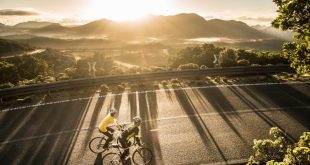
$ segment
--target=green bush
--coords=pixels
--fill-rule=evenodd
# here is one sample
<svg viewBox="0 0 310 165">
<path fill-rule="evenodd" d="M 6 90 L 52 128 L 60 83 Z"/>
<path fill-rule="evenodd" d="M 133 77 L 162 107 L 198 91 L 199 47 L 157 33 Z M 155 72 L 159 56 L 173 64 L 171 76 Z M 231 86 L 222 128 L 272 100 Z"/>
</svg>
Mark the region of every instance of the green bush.
<svg viewBox="0 0 310 165">
<path fill-rule="evenodd" d="M 262 164 L 275 165 L 284 164 L 282 165 L 291 164 L 310 164 L 310 132 L 304 132 L 300 138 L 297 144 L 290 144 L 284 132 L 276 127 L 271 128 L 269 133 L 272 139 L 259 140 L 254 139 L 254 144 L 253 148 L 255 152 L 250 157 L 247 164 L 249 165 L 256 164 Z"/>
<path fill-rule="evenodd" d="M 169 83 L 165 80 L 164 80 L 160 82 L 163 86 L 167 86 L 168 84 Z"/>
<path fill-rule="evenodd" d="M 77 72 L 77 68 L 67 68 L 64 70 L 64 74 L 65 73 L 69 76 L 67 77 L 74 78 L 78 77 Z"/>
<path fill-rule="evenodd" d="M 258 67 L 262 65 L 259 64 L 251 64 L 251 67 Z"/>
<path fill-rule="evenodd" d="M 209 68 L 205 65 L 202 65 L 201 64 L 200 69 L 206 69 Z"/>
<path fill-rule="evenodd" d="M 117 66 L 113 66 L 115 67 L 112 67 L 112 69 L 110 73 L 113 75 L 118 74 L 123 74 L 124 72 L 125 71 L 121 68 Z"/>
<path fill-rule="evenodd" d="M 172 82 L 170 83 L 179 83 L 179 80 L 177 78 L 169 80 Z"/>
<path fill-rule="evenodd" d="M 195 69 L 199 69 L 199 65 L 198 64 L 190 63 L 186 63 L 188 64 L 179 65 L 178 70 L 182 70 Z"/>
<path fill-rule="evenodd" d="M 37 83 L 35 79 L 32 79 L 30 80 L 25 79 L 20 81 L 17 83 L 17 86 L 23 86 L 27 85 L 36 84 Z"/>
<path fill-rule="evenodd" d="M 104 84 L 100 85 L 101 94 L 102 93 L 107 93 L 109 90 L 109 88 L 107 84 Z"/>
<path fill-rule="evenodd" d="M 44 78 L 44 82 L 47 83 L 51 82 L 55 82 L 57 80 L 53 77 L 51 76 L 47 76 L 45 77 Z"/>
<path fill-rule="evenodd" d="M 242 66 L 248 66 L 250 63 L 248 60 L 242 59 L 237 61 L 237 65 Z"/>
<path fill-rule="evenodd" d="M 121 84 L 119 85 L 117 85 L 117 91 L 119 92 L 123 92 L 125 90 L 125 86 Z"/>
<path fill-rule="evenodd" d="M 158 67 L 154 66 L 156 67 L 151 67 L 151 71 L 154 72 L 159 72 L 166 71 L 168 70 L 164 67 Z"/>
<path fill-rule="evenodd" d="M 68 80 L 71 78 L 65 73 L 59 73 L 57 76 L 57 80 Z"/>
<path fill-rule="evenodd" d="M 0 84 L 0 89 L 10 88 L 14 87 L 14 84 L 13 84 L 9 82 L 7 83 Z"/>
</svg>

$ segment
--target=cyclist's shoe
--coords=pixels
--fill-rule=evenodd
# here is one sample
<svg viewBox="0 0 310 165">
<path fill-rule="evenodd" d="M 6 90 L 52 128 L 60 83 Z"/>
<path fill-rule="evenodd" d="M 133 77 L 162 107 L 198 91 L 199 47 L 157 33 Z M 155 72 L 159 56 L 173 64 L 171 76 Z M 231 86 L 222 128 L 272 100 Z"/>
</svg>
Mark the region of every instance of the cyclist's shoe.
<svg viewBox="0 0 310 165">
<path fill-rule="evenodd" d="M 125 165 L 131 164 L 131 161 L 130 156 L 125 157 L 127 158 L 122 159 L 122 163 Z"/>
<path fill-rule="evenodd" d="M 119 148 L 119 145 L 116 143 L 114 143 L 110 145 L 114 148 Z"/>
</svg>

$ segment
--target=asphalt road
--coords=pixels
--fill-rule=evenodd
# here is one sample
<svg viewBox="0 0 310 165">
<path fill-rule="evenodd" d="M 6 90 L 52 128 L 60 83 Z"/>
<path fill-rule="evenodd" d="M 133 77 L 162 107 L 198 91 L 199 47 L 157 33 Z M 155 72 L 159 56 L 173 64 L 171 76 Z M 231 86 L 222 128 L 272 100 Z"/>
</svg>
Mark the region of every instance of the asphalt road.
<svg viewBox="0 0 310 165">
<path fill-rule="evenodd" d="M 297 140 L 302 133 L 310 130 L 310 91 L 309 82 L 293 84 L 229 86 L 180 89 L 169 89 L 146 92 L 123 93 L 119 95 L 110 94 L 105 97 L 98 97 L 99 93 L 93 92 L 88 94 L 91 98 L 20 109 L 10 111 L 0 112 L 0 164 L 101 164 L 103 154 L 93 154 L 88 148 L 88 143 L 92 137 L 100 135 L 96 127 L 107 112 L 108 108 L 113 106 L 119 110 L 119 122 L 129 123 L 134 115 L 140 115 L 144 121 L 141 126 L 141 134 L 147 147 L 151 148 L 155 156 L 153 164 L 231 164 L 244 162 L 252 152 L 253 139 L 261 139 L 268 138 L 269 128 L 277 126 L 285 131 L 292 140 Z M 54 98 L 45 97 L 41 103 L 55 102 Z"/>
</svg>

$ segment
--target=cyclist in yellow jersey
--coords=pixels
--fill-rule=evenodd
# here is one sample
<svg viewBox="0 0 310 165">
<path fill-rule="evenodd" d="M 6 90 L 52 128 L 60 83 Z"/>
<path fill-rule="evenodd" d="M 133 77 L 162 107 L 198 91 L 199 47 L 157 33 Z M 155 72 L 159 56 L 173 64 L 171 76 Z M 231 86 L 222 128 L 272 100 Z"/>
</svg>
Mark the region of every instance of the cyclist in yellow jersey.
<svg viewBox="0 0 310 165">
<path fill-rule="evenodd" d="M 117 110 L 113 108 L 111 108 L 110 110 L 109 108 L 109 113 L 100 123 L 98 127 L 99 128 L 99 132 L 103 133 L 107 138 L 106 142 L 103 147 L 104 148 L 108 148 L 108 144 L 113 140 L 113 136 L 114 130 L 113 128 L 109 127 L 110 125 L 114 124 L 120 129 L 121 129 L 117 122 L 116 118 L 117 116 Z"/>
</svg>

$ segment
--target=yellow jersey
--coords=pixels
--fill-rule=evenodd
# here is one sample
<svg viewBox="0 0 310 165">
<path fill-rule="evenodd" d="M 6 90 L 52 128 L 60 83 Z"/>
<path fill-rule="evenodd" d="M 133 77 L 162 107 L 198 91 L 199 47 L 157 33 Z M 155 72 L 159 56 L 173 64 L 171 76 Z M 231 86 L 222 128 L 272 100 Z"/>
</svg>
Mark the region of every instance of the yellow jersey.
<svg viewBox="0 0 310 165">
<path fill-rule="evenodd" d="M 100 122 L 99 126 L 98 126 L 100 131 L 103 132 L 107 132 L 107 127 L 111 124 L 116 123 L 116 121 L 114 117 L 113 117 L 109 114 Z"/>
</svg>

